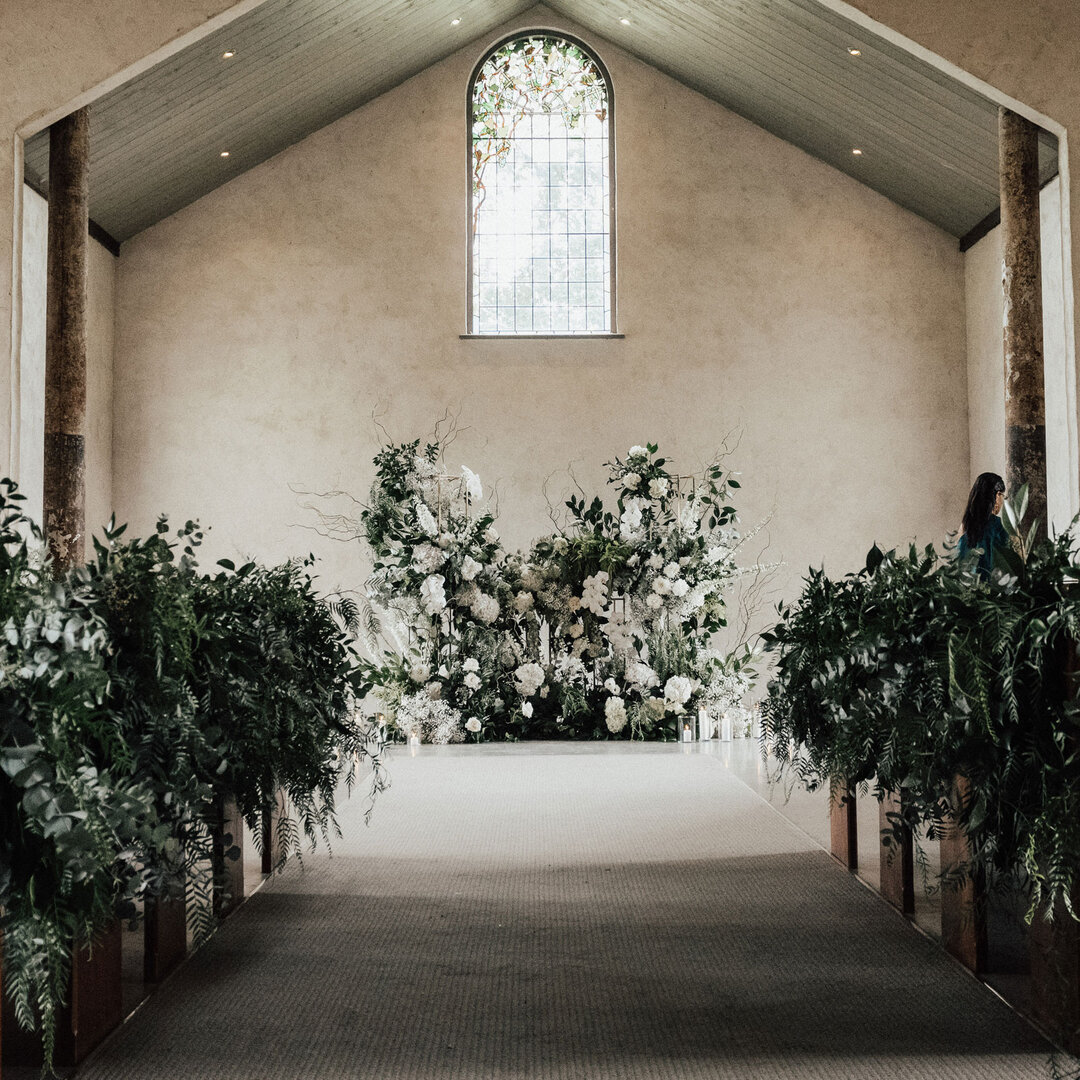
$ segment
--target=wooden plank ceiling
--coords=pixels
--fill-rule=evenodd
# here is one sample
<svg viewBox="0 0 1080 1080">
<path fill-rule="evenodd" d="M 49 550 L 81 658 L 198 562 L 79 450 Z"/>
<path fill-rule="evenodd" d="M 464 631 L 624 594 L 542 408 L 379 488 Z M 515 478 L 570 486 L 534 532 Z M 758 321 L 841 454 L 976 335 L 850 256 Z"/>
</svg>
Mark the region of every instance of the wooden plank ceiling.
<svg viewBox="0 0 1080 1080">
<path fill-rule="evenodd" d="M 961 238 L 998 207 L 996 106 L 992 102 L 813 0 L 552 0 L 547 9 L 519 0 L 270 0 L 102 98 L 92 108 L 91 218 L 120 243 L 302 138 L 362 105 L 472 41 L 488 37 L 504 23 L 529 13 L 529 23 L 542 25 L 548 12 L 572 20 L 596 35 L 599 54 L 607 40 L 877 191 Z M 26 143 L 26 178 L 32 187 L 47 190 L 48 136 L 45 131 Z M 1044 182 L 1057 173 L 1057 140 L 1045 133 L 1040 154 Z"/>
</svg>

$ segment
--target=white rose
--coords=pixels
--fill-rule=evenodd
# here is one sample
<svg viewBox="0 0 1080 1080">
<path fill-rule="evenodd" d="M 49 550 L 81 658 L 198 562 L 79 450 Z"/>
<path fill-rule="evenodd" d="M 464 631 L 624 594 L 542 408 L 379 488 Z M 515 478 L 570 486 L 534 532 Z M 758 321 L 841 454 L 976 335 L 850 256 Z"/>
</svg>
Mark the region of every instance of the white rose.
<svg viewBox="0 0 1080 1080">
<path fill-rule="evenodd" d="M 663 598 L 658 594 L 652 591 L 646 598 L 645 602 L 647 607 L 654 611 L 662 608 L 664 603 Z"/>
<path fill-rule="evenodd" d="M 672 583 L 672 594 L 677 597 L 680 598 L 686 595 L 690 590 L 689 584 L 683 579 L 679 578 Z"/>
<path fill-rule="evenodd" d="M 568 632 L 570 638 L 576 640 L 584 633 L 584 625 L 580 621 L 570 625 Z"/>
<path fill-rule="evenodd" d="M 467 672 L 475 672 L 479 670 L 479 662 L 474 658 L 470 657 L 463 662 L 462 669 Z"/>
<path fill-rule="evenodd" d="M 526 718 L 531 718 L 533 714 L 533 707 L 531 703 L 526 700 L 522 705 L 521 709 L 522 715 Z"/>
<path fill-rule="evenodd" d="M 469 581 L 473 581 L 483 569 L 483 565 L 475 560 L 467 554 L 462 564 L 461 574 L 464 580 Z"/>
<path fill-rule="evenodd" d="M 652 586 L 653 592 L 662 596 L 670 595 L 672 591 L 672 585 L 668 578 L 661 576 L 657 576 L 653 581 Z"/>
<path fill-rule="evenodd" d="M 481 722 L 475 717 L 471 717 L 464 723 L 467 730 L 472 733 L 478 733 L 481 729 Z"/>
<path fill-rule="evenodd" d="M 668 578 L 673 579 L 679 576 L 680 571 L 680 567 L 678 563 L 674 561 L 667 564 L 664 568 L 664 573 Z"/>
<path fill-rule="evenodd" d="M 431 671 L 430 665 L 425 663 L 420 662 L 413 665 L 410 669 L 409 678 L 416 683 L 426 683 L 430 677 Z"/>
<path fill-rule="evenodd" d="M 642 478 L 637 472 L 627 472 L 622 479 L 622 486 L 627 490 L 634 490 L 640 485 Z"/>
<path fill-rule="evenodd" d="M 493 524 L 489 524 L 485 530 L 483 537 L 486 544 L 495 544 L 499 539 L 499 535 L 498 531 Z"/>
<path fill-rule="evenodd" d="M 653 479 L 649 483 L 649 493 L 652 498 L 657 499 L 664 497 L 667 494 L 669 485 L 668 480 L 664 478 Z"/>
<path fill-rule="evenodd" d="M 639 457 L 643 457 L 648 455 L 648 451 L 647 448 L 640 446 L 632 446 L 628 453 L 628 458 Z"/>
<path fill-rule="evenodd" d="M 656 552 L 647 559 L 647 565 L 651 568 L 657 570 L 661 568 L 664 564 L 663 554 Z"/>
<path fill-rule="evenodd" d="M 474 672 L 469 672 L 465 674 L 463 681 L 464 685 L 469 689 L 474 691 L 479 689 L 481 685 L 481 681 L 478 675 Z"/>
<path fill-rule="evenodd" d="M 604 682 L 604 687 L 610 694 L 617 695 L 619 690 L 618 684 L 616 683 L 614 679 L 609 677 Z"/>
</svg>

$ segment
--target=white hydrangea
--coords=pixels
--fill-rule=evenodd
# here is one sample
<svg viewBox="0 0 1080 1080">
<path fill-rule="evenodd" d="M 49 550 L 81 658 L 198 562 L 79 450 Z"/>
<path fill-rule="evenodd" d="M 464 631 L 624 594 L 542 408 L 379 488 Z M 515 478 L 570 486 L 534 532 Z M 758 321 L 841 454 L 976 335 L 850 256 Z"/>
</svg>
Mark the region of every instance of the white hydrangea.
<svg viewBox="0 0 1080 1080">
<path fill-rule="evenodd" d="M 670 711 L 677 713 L 682 712 L 686 704 L 689 700 L 694 690 L 694 684 L 691 679 L 683 676 L 672 676 L 667 681 L 664 687 L 664 698 L 665 704 Z"/>
<path fill-rule="evenodd" d="M 515 671 L 514 676 L 515 687 L 523 697 L 529 697 L 538 690 L 545 680 L 544 670 L 539 664 L 530 662 L 519 666 Z"/>
<path fill-rule="evenodd" d="M 612 696 L 605 701 L 605 722 L 609 731 L 614 734 L 620 733 L 627 723 L 627 715 L 623 698 L 616 696 Z"/>
<path fill-rule="evenodd" d="M 429 615 L 434 615 L 446 608 L 445 581 L 444 575 L 439 574 L 433 574 L 424 579 L 421 588 L 421 602 L 425 612 Z"/>
<path fill-rule="evenodd" d="M 475 560 L 471 556 L 466 555 L 462 564 L 461 574 L 463 579 L 467 581 L 471 581 L 475 579 L 483 569 L 483 564 Z"/>
<path fill-rule="evenodd" d="M 627 664 L 626 671 L 626 680 L 631 684 L 642 689 L 646 689 L 658 685 L 659 681 L 657 673 L 647 664 L 642 661 L 632 661 Z"/>
<path fill-rule="evenodd" d="M 543 578 L 536 568 L 530 565 L 526 565 L 523 569 L 520 578 L 520 582 L 523 588 L 534 593 L 540 591 L 543 587 Z"/>
<path fill-rule="evenodd" d="M 462 465 L 462 475 L 469 497 L 474 501 L 480 501 L 483 497 L 482 487 L 480 479 L 476 473 Z"/>
<path fill-rule="evenodd" d="M 672 582 L 671 589 L 674 596 L 678 598 L 686 596 L 690 590 L 689 584 L 683 578 L 679 578 Z"/>
<path fill-rule="evenodd" d="M 534 598 L 531 592 L 522 590 L 515 595 L 514 602 L 514 608 L 520 614 L 524 614 L 533 608 L 535 603 Z"/>
<path fill-rule="evenodd" d="M 419 573 L 430 574 L 442 566 L 446 559 L 446 554 L 437 546 L 426 542 L 417 545 L 413 550 L 412 561 L 414 567 Z"/>
<path fill-rule="evenodd" d="M 721 562 L 730 554 L 727 548 L 720 546 L 715 546 L 708 549 L 704 557 L 705 563 L 709 565 L 715 565 Z"/>
<path fill-rule="evenodd" d="M 470 604 L 470 610 L 477 620 L 487 625 L 494 623 L 500 614 L 500 606 L 496 598 L 480 591 Z"/>
</svg>

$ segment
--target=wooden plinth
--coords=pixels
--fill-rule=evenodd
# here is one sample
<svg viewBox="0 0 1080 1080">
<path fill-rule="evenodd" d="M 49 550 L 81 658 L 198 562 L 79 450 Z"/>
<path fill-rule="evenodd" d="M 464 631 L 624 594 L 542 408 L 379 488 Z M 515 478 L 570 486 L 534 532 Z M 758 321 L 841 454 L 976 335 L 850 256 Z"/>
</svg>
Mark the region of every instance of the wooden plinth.
<svg viewBox="0 0 1080 1080">
<path fill-rule="evenodd" d="M 941 915 L 942 929 L 942 945 L 973 972 L 985 971 L 987 944 L 985 898 L 977 880 L 969 874 L 960 888 L 949 885 L 943 886 Z M 970 858 L 970 849 L 967 838 L 953 820 L 945 822 L 940 838 L 941 866 L 943 875 L 967 866 Z M 957 776 L 955 783 L 953 804 L 960 807 L 970 799 L 970 785 L 966 778 Z"/>
<path fill-rule="evenodd" d="M 116 921 L 96 938 L 92 951 L 85 947 L 79 948 L 73 960 L 68 1004 L 58 1014 L 54 1061 L 59 1066 L 76 1066 L 121 1023 L 123 1018 L 122 988 L 121 925 Z M 2 1028 L 3 1043 L 2 1058 L 8 1066 L 40 1066 L 43 1059 L 40 1033 L 26 1032 L 17 1025 L 11 1005 L 5 998 Z"/>
<path fill-rule="evenodd" d="M 244 900 L 243 839 L 243 819 L 233 798 L 217 800 L 217 818 L 213 832 L 214 912 L 222 919 L 232 913 Z"/>
<path fill-rule="evenodd" d="M 840 781 L 833 781 L 830 796 L 830 820 L 831 854 L 846 868 L 853 871 L 858 868 L 858 843 L 855 792 Z"/>
<path fill-rule="evenodd" d="M 148 983 L 158 983 L 179 966 L 187 956 L 186 903 L 182 885 L 178 886 L 173 893 L 147 899 L 144 916 L 144 980 Z"/>
<path fill-rule="evenodd" d="M 1028 945 L 1032 991 L 1032 1009 L 1036 1020 L 1069 1051 L 1075 1054 L 1080 1053 L 1080 926 L 1059 904 L 1053 922 L 1047 922 L 1042 912 L 1037 914 L 1028 931 Z"/>
<path fill-rule="evenodd" d="M 913 837 L 911 830 L 904 824 L 899 844 L 894 839 L 887 845 L 882 841 L 880 856 L 880 891 L 883 898 L 907 916 L 915 913 Z M 893 834 L 893 823 L 901 808 L 900 796 L 890 792 L 884 795 L 879 807 L 880 832 Z"/>
</svg>

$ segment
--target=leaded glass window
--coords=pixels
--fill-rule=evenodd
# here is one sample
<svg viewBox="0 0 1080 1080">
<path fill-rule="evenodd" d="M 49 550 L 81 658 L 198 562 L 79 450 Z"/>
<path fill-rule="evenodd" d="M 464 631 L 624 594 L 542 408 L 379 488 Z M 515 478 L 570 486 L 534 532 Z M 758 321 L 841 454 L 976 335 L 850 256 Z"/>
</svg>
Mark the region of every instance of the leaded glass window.
<svg viewBox="0 0 1080 1080">
<path fill-rule="evenodd" d="M 601 65 L 579 43 L 560 36 L 533 33 L 502 42 L 481 62 L 470 87 L 470 332 L 481 334 L 586 334 L 614 332 L 612 173 L 612 105 L 609 81 Z"/>
</svg>

